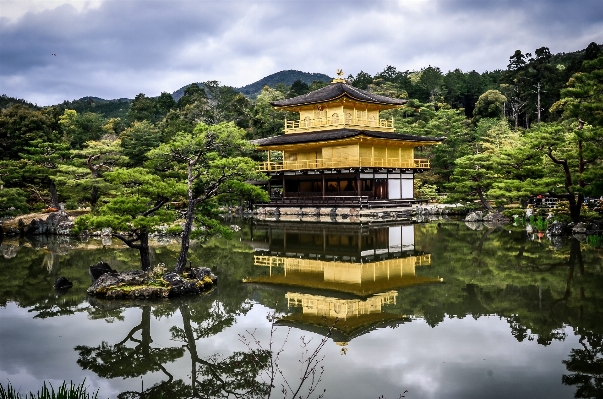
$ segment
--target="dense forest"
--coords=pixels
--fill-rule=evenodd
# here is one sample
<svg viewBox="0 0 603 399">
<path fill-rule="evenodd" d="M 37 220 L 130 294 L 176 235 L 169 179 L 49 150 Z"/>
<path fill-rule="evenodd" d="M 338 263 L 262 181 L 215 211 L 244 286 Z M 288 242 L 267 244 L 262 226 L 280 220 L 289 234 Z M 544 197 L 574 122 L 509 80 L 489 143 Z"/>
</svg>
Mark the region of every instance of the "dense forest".
<svg viewBox="0 0 603 399">
<path fill-rule="evenodd" d="M 106 100 L 89 97 L 43 108 L 2 94 L 0 99 L 0 218 L 64 205 L 69 209 L 91 206 L 98 217 L 93 223 L 119 226 L 107 216 L 125 208 L 124 199 L 136 191 L 151 205 L 147 210 L 158 219 L 141 222 L 148 228 L 172 217 L 159 217 L 157 211 L 175 209 L 181 204 L 195 203 L 209 226 L 213 209 L 226 201 L 239 203 L 265 200 L 265 195 L 244 181 L 262 179 L 252 164 L 262 156 L 254 151 L 248 140 L 282 134 L 285 118 L 292 119 L 295 115 L 272 109 L 269 102 L 304 94 L 328 84 L 322 74 L 306 74 L 289 85 L 278 81 L 274 74 L 258 94 L 256 86 L 237 89 L 212 81 L 190 84 L 175 95 L 165 92 L 154 98 L 141 93 L 133 99 Z M 528 198 L 537 194 L 546 194 L 568 201 L 567 217 L 576 220 L 589 212 L 581 206 L 585 197 L 603 196 L 603 145 L 603 46 L 592 42 L 585 49 L 570 53 L 552 54 L 545 46 L 526 54 L 519 50 L 510 55 L 506 69 L 480 73 L 457 69 L 444 73 L 436 66 L 428 66 L 418 71 L 401 71 L 390 65 L 373 76 L 362 71 L 347 80 L 356 87 L 376 93 L 409 100 L 402 108 L 386 112 L 386 117 L 394 117 L 396 132 L 425 136 L 447 137 L 442 145 L 418 150 L 417 157 L 431 159 L 432 170 L 417 176 L 416 196 L 425 198 L 444 197 L 450 201 L 479 201 L 486 208 Z M 131 219 L 146 206 L 141 199 L 136 210 L 130 209 Z M 161 185 L 170 180 L 169 190 Z"/>
</svg>

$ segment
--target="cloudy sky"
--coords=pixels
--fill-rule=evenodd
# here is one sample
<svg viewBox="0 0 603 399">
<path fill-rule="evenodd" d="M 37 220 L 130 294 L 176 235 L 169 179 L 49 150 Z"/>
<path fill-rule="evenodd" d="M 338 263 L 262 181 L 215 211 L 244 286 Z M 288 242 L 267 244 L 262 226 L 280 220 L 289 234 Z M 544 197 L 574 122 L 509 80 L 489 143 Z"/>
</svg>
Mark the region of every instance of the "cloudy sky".
<svg viewBox="0 0 603 399">
<path fill-rule="evenodd" d="M 42 105 L 53 104 L 90 95 L 105 98 L 133 97 L 140 92 L 153 96 L 163 91 L 171 92 L 191 82 L 213 80 L 236 87 L 245 85 L 286 68 L 332 75 L 338 67 L 354 75 L 361 70 L 374 75 L 390 64 L 401 70 L 414 70 L 430 65 L 439 67 L 444 71 L 457 68 L 480 71 L 506 68 L 509 57 L 517 48 L 529 53 L 542 46 L 549 47 L 552 53 L 581 50 L 591 42 L 603 43 L 603 2 L 599 0 L 367 0 L 349 1 L 313 0 L 184 0 L 0 0 L 0 92 Z"/>
</svg>

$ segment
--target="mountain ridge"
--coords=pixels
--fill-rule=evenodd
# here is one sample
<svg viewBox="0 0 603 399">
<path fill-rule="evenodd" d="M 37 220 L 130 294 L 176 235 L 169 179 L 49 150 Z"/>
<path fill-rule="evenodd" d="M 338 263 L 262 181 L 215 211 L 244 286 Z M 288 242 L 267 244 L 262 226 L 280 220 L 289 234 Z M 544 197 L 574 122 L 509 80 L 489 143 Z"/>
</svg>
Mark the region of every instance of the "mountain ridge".
<svg viewBox="0 0 603 399">
<path fill-rule="evenodd" d="M 290 87 L 297 79 L 309 85 L 314 81 L 330 82 L 333 79 L 327 75 L 320 73 L 312 73 L 295 70 L 283 70 L 269 75 L 253 83 L 240 87 L 232 87 L 238 92 L 249 98 L 255 98 L 265 86 L 275 87 L 279 84 L 283 84 Z M 183 96 L 185 90 L 190 84 L 180 88 L 172 93 L 172 96 L 176 102 Z M 195 82 L 201 87 L 203 87 L 203 82 Z"/>
</svg>

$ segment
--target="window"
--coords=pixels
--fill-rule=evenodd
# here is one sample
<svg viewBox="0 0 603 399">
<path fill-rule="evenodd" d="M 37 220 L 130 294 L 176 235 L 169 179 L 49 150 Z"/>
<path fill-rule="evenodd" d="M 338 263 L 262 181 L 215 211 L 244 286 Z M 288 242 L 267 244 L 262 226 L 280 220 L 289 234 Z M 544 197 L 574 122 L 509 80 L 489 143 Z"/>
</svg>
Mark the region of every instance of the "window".
<svg viewBox="0 0 603 399">
<path fill-rule="evenodd" d="M 331 124 L 339 124 L 339 114 L 337 113 L 333 113 L 331 119 Z"/>
</svg>

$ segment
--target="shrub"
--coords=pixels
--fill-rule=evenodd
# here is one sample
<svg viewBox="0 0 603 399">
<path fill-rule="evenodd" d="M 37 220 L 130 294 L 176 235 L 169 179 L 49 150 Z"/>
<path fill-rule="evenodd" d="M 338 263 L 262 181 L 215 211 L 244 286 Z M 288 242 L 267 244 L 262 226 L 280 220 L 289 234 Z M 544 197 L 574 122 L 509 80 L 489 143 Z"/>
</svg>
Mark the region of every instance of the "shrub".
<svg viewBox="0 0 603 399">
<path fill-rule="evenodd" d="M 516 208 L 514 209 L 507 209 L 502 212 L 503 215 L 511 219 L 512 219 L 516 216 L 523 217 L 521 218 L 525 217 L 525 211 L 524 209 Z"/>
</svg>

